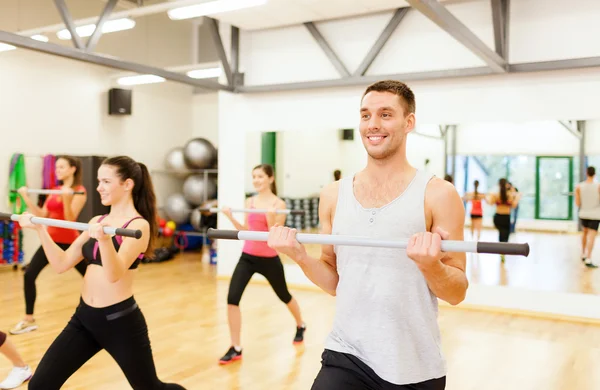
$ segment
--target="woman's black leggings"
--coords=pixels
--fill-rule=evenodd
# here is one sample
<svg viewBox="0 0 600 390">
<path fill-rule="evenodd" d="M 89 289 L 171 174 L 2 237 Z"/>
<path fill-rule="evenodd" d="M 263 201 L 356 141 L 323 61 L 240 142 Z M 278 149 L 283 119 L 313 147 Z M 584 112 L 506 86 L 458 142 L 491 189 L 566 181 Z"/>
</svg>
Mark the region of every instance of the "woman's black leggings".
<svg viewBox="0 0 600 390">
<path fill-rule="evenodd" d="M 499 242 L 508 242 L 509 238 L 511 225 L 510 218 L 510 214 L 497 214 L 497 212 L 494 216 L 494 226 L 498 229 L 499 233 Z"/>
<path fill-rule="evenodd" d="M 37 293 L 36 288 L 36 280 L 40 273 L 49 263 L 43 248 L 40 246 L 33 256 L 24 273 L 24 291 L 26 307 L 26 315 L 33 315 Z M 74 267 L 83 277 L 86 271 L 87 265 L 85 260 L 83 260 Z M 66 250 L 69 248 L 70 244 L 58 243 L 57 244 L 61 249 Z"/>
<path fill-rule="evenodd" d="M 287 304 L 293 299 L 287 287 L 283 265 L 280 260 L 279 256 L 271 257 L 263 257 L 253 256 L 243 252 L 235 269 L 230 283 L 227 301 L 229 305 L 239 306 L 242 295 L 247 285 L 255 272 L 264 276 L 268 281 L 281 301 Z"/>
<path fill-rule="evenodd" d="M 146 321 L 133 297 L 132 297 L 124 301 L 104 308 L 95 308 L 88 305 L 82 300 L 65 328 L 50 346 L 40 362 L 29 384 L 29 389 L 58 390 L 80 367 L 101 350 L 106 350 L 119 365 L 133 389 L 142 390 L 186 390 L 182 386 L 175 384 L 165 384 L 158 379 L 154 363 Z M 99 383 L 103 380 L 98 378 Z"/>
</svg>

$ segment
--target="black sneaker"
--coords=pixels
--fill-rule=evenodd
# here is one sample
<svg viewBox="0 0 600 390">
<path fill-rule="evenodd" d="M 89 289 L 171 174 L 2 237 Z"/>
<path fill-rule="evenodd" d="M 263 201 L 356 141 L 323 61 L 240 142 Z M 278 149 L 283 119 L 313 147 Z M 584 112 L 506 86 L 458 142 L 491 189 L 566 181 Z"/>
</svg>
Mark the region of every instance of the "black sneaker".
<svg viewBox="0 0 600 390">
<path fill-rule="evenodd" d="M 230 348 L 224 356 L 219 360 L 219 364 L 224 365 L 222 364 L 227 364 L 237 360 L 240 360 L 242 357 L 242 350 L 238 351 L 237 352 L 233 346 L 230 347 Z"/>
<path fill-rule="evenodd" d="M 296 334 L 293 342 L 294 344 L 298 343 L 302 343 L 304 338 L 304 333 L 306 330 L 306 325 L 301 326 L 303 327 L 297 327 Z"/>
</svg>

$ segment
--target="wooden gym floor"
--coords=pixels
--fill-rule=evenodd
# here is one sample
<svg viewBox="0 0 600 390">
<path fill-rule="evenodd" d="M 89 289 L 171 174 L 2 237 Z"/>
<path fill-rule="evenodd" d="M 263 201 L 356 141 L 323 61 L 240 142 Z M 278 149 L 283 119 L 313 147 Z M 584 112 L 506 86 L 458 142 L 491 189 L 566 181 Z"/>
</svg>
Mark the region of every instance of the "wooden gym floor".
<svg viewBox="0 0 600 390">
<path fill-rule="evenodd" d="M 145 264 L 137 271 L 136 296 L 148 323 L 159 376 L 164 381 L 177 382 L 189 389 L 297 390 L 309 389 L 319 368 L 323 342 L 330 328 L 334 312 L 334 298 L 320 292 L 301 289 L 291 290 L 299 302 L 308 326 L 304 346 L 293 346 L 292 340 L 295 331 L 293 319 L 266 284 L 250 284 L 242 300 L 244 360 L 228 366 L 219 366 L 216 362 L 229 346 L 226 310 L 227 281 L 216 279 L 215 268 L 201 261 L 199 254 L 186 253 L 169 262 L 158 264 Z M 542 389 L 549 390 L 567 389 L 590 390 L 600 388 L 600 326 L 573 323 L 441 307 L 439 321 L 442 331 L 443 351 L 448 361 L 448 390 Z M 492 256 L 469 261 L 471 282 L 525 284 L 531 281 L 551 290 L 552 282 L 563 288 L 597 290 L 595 270 L 579 269 L 577 237 L 523 233 L 518 239 L 527 237 L 531 244 L 541 245 L 528 260 L 508 258 L 504 267 Z M 40 330 L 23 335 L 10 336 L 27 362 L 35 369 L 44 352 L 68 321 L 78 303 L 81 278 L 75 270 L 58 276 L 48 266 L 39 277 L 36 315 Z M 125 389 L 130 388 L 117 365 L 105 352 L 100 352 L 69 379 L 63 389 Z M 4 266 L 0 270 L 1 304 L 0 329 L 6 331 L 20 319 L 23 313 L 22 272 Z M 0 381 L 8 372 L 11 364 L 0 356 Z M 583 287 L 590 280 L 596 287 Z M 550 279 L 543 283 L 538 279 Z"/>
</svg>

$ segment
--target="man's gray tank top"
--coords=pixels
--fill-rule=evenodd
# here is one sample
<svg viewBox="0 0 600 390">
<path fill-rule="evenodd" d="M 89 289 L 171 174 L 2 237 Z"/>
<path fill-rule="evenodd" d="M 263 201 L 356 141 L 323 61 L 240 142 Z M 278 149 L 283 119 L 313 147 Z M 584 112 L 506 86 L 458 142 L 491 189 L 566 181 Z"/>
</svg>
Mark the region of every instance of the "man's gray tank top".
<svg viewBox="0 0 600 390">
<path fill-rule="evenodd" d="M 589 183 L 585 181 L 579 184 L 580 188 L 580 193 L 581 207 L 579 211 L 579 217 L 583 219 L 600 220 L 600 191 L 599 189 L 600 183 L 594 182 Z"/>
<path fill-rule="evenodd" d="M 423 275 L 403 249 L 349 246 L 334 246 L 337 259 L 337 269 L 339 281 L 336 292 L 336 311 L 332 329 L 325 342 L 326 349 L 354 355 L 370 367 L 382 379 L 394 384 L 407 384 L 421 382 L 446 375 L 446 363 L 441 351 L 440 333 L 437 321 L 438 307 L 437 297 L 430 291 Z M 380 208 L 365 208 L 356 200 L 353 190 L 353 176 L 340 179 L 338 197 L 331 234 L 340 235 L 367 236 L 376 239 L 407 239 L 416 233 L 426 231 L 424 203 L 426 186 L 433 175 L 419 170 L 404 192 L 391 202 Z"/>
</svg>

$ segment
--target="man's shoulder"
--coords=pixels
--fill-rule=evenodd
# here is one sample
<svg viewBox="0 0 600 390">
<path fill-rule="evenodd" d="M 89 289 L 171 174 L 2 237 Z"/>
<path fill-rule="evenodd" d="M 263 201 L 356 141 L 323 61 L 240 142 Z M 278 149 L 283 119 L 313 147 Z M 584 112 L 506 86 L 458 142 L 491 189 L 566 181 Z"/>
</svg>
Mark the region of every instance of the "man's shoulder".
<svg viewBox="0 0 600 390">
<path fill-rule="evenodd" d="M 321 190 L 320 196 L 322 197 L 326 197 L 337 196 L 340 186 L 342 180 L 344 180 L 345 179 L 340 179 L 340 180 L 333 182 L 330 183 L 324 186 Z"/>
<path fill-rule="evenodd" d="M 453 184 L 442 178 L 436 176 L 432 176 L 428 182 L 426 188 L 426 193 L 427 197 L 431 197 L 432 199 L 436 199 L 445 198 L 453 196 L 459 196 L 456 188 Z"/>
</svg>

